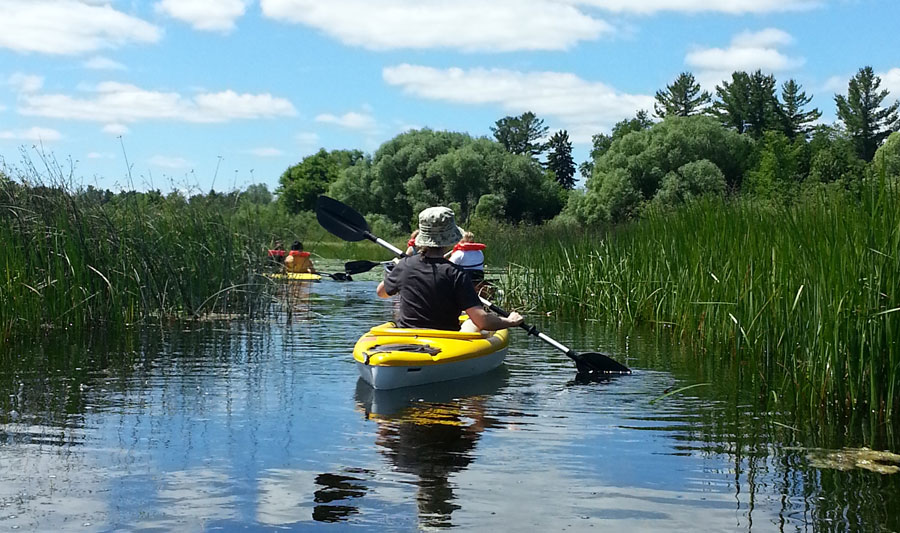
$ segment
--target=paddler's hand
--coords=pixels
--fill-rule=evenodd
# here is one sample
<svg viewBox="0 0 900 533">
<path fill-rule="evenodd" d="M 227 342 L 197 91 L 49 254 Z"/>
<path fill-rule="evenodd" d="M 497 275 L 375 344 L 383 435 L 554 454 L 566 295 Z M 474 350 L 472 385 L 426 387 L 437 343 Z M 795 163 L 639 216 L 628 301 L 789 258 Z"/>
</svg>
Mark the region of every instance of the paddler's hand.
<svg viewBox="0 0 900 533">
<path fill-rule="evenodd" d="M 524 317 L 515 311 L 511 311 L 505 320 L 508 321 L 510 327 L 515 327 L 521 325 L 524 321 Z"/>
</svg>

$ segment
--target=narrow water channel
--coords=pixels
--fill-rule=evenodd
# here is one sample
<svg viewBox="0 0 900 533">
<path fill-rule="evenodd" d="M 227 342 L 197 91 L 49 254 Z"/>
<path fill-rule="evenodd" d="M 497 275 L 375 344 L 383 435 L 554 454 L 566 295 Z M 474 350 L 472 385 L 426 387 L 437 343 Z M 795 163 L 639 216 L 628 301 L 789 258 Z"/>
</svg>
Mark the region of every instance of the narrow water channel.
<svg viewBox="0 0 900 533">
<path fill-rule="evenodd" d="M 623 339 L 606 329 L 544 321 L 546 330 L 577 349 L 613 351 L 635 369 L 635 375 L 587 385 L 574 383 L 573 364 L 561 354 L 514 331 L 506 365 L 479 378 L 413 389 L 375 392 L 358 380 L 350 353 L 357 336 L 390 317 L 391 305 L 374 297 L 374 282 L 324 282 L 293 289 L 288 312 L 258 322 L 219 320 L 145 328 L 127 340 L 79 339 L 63 334 L 48 335 L 38 342 L 3 347 L 0 364 L 0 531 L 286 531 L 325 530 L 412 531 L 447 527 L 465 531 L 895 531 L 900 530 L 900 476 L 859 468 L 848 450 L 860 442 L 849 429 L 811 437 L 807 429 L 774 422 L 771 413 L 759 412 L 746 394 L 685 363 L 674 363 L 654 335 Z M 700 382 L 706 384 L 658 399 L 668 392 Z M 874 459 L 888 470 L 891 460 Z"/>
</svg>

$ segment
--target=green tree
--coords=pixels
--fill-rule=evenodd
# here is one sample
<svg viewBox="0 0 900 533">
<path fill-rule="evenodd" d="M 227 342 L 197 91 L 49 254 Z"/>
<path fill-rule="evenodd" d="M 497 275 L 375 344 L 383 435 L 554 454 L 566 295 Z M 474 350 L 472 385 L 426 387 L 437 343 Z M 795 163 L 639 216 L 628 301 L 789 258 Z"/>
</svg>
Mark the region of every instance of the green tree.
<svg viewBox="0 0 900 533">
<path fill-rule="evenodd" d="M 726 181 L 723 173 L 715 164 L 708 160 L 703 159 L 688 163 L 669 173 L 663 178 L 659 191 L 653 200 L 657 205 L 674 206 L 707 195 L 723 195 L 726 190 Z"/>
<path fill-rule="evenodd" d="M 654 123 L 646 110 L 639 110 L 633 118 L 629 119 L 624 119 L 616 123 L 613 127 L 610 135 L 602 134 L 596 134 L 592 136 L 592 148 L 590 154 L 590 160 L 583 163 L 579 166 L 579 171 L 585 179 L 590 178 L 594 167 L 594 162 L 608 150 L 614 141 L 623 137 L 630 133 L 649 129 Z"/>
<path fill-rule="evenodd" d="M 819 126 L 814 129 L 809 143 L 810 155 L 809 171 L 807 181 L 811 183 L 842 183 L 846 188 L 851 188 L 862 180 L 865 170 L 865 162 L 858 157 L 853 141 L 847 137 L 845 133 L 836 128 L 829 126 Z"/>
<path fill-rule="evenodd" d="M 670 116 L 688 116 L 703 113 L 712 100 L 709 92 L 702 90 L 691 72 L 682 72 L 671 85 L 667 85 L 665 90 L 658 90 L 655 95 L 654 114 L 661 119 Z"/>
<path fill-rule="evenodd" d="M 714 118 L 697 115 L 688 117 L 670 117 L 646 130 L 633 132 L 613 141 L 609 149 L 595 161 L 594 173 L 586 184 L 586 194 L 582 197 L 573 197 L 578 204 L 573 210 L 584 223 L 608 220 L 617 221 L 637 213 L 641 204 L 654 198 L 660 189 L 663 179 L 670 173 L 694 161 L 707 160 L 719 169 L 729 187 L 738 188 L 752 153 L 753 140 L 721 126 Z"/>
<path fill-rule="evenodd" d="M 896 101 L 887 107 L 881 107 L 883 101 L 890 94 L 888 90 L 879 90 L 881 83 L 880 77 L 875 75 L 872 67 L 867 66 L 860 69 L 849 82 L 847 96 L 835 95 L 838 118 L 843 124 L 856 147 L 858 155 L 865 161 L 871 161 L 881 142 L 900 127 L 900 119 L 898 119 L 898 107 L 900 103 Z"/>
<path fill-rule="evenodd" d="M 738 133 L 748 133 L 755 138 L 760 138 L 766 130 L 778 128 L 781 122 L 781 109 L 775 93 L 775 80 L 773 75 L 765 75 L 758 70 L 752 74 L 741 71 L 732 73 L 732 82 L 723 81 L 716 89 L 718 99 L 712 104 L 712 114 L 728 127 L 734 128 Z"/>
<path fill-rule="evenodd" d="M 539 119 L 533 112 L 528 111 L 518 116 L 507 116 L 496 121 L 495 125 L 490 128 L 496 140 L 510 153 L 525 155 L 537 160 L 539 155 L 545 150 L 545 144 L 539 141 L 547 136 L 549 129 L 544 123 L 543 119 Z"/>
<path fill-rule="evenodd" d="M 782 84 L 782 92 L 781 115 L 783 117 L 785 134 L 792 139 L 798 136 L 806 137 L 812 129 L 812 124 L 821 117 L 821 113 L 817 108 L 807 111 L 803 110 L 812 100 L 812 96 L 807 96 L 795 80 L 791 79 Z"/>
<path fill-rule="evenodd" d="M 756 168 L 749 172 L 744 187 L 745 191 L 756 195 L 771 198 L 785 198 L 791 191 L 793 186 L 797 185 L 802 178 L 798 171 L 800 163 L 797 148 L 786 135 L 778 131 L 771 130 L 764 133 L 758 160 Z"/>
<path fill-rule="evenodd" d="M 267 185 L 263 183 L 249 185 L 246 190 L 241 195 L 241 200 L 245 202 L 263 205 L 266 205 L 272 202 L 273 196 L 269 190 Z"/>
<path fill-rule="evenodd" d="M 874 157 L 873 162 L 874 170 L 877 177 L 883 169 L 887 177 L 900 177 L 900 132 L 893 132 L 877 150 Z"/>
<path fill-rule="evenodd" d="M 429 164 L 439 156 L 474 141 L 469 135 L 461 133 L 424 129 L 405 132 L 382 144 L 375 153 L 372 164 L 368 189 L 369 199 L 363 212 L 382 213 L 405 228 L 409 227 L 416 213 L 408 195 L 407 182 L 418 175 L 425 190 L 437 190 L 443 186 L 438 176 L 428 176 L 426 172 Z"/>
<path fill-rule="evenodd" d="M 336 150 L 329 152 L 321 148 L 317 153 L 305 158 L 299 163 L 288 168 L 279 179 L 280 186 L 277 191 L 280 200 L 290 213 L 296 213 L 301 211 L 314 209 L 316 198 L 327 190 L 329 186 L 337 180 L 341 171 L 355 164 L 364 158 L 364 154 L 358 150 Z"/>
<path fill-rule="evenodd" d="M 572 145 L 566 130 L 560 130 L 553 135 L 550 139 L 548 145 L 547 167 L 553 174 L 558 183 L 565 189 L 570 190 L 574 188 L 575 184 L 575 167 L 574 160 L 572 156 Z"/>
</svg>

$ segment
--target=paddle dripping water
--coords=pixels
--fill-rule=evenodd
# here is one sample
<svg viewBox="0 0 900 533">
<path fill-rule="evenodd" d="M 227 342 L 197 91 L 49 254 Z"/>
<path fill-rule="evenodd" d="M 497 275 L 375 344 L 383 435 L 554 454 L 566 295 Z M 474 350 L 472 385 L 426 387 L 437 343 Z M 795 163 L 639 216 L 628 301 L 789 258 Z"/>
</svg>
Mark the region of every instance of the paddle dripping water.
<svg viewBox="0 0 900 533">
<path fill-rule="evenodd" d="M 372 234 L 367 222 L 363 216 L 345 204 L 321 194 L 317 200 L 316 212 L 319 223 L 329 232 L 342 239 L 353 242 L 368 239 L 392 252 L 396 257 L 404 257 L 405 253 L 386 241 Z M 595 378 L 603 379 L 609 374 L 630 374 L 631 370 L 605 354 L 594 352 L 578 353 L 538 330 L 535 326 L 523 323 L 519 326 L 527 332 L 562 352 L 576 363 L 576 367 L 582 381 L 589 381 Z M 482 303 L 496 313 L 505 317 L 509 315 L 507 311 L 481 297 Z"/>
</svg>

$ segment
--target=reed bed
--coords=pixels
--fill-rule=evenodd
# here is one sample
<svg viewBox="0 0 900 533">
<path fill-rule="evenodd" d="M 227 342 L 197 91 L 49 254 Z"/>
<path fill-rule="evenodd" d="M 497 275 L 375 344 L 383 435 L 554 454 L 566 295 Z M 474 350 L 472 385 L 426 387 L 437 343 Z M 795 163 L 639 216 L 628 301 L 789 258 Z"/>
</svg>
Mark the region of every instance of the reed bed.
<svg viewBox="0 0 900 533">
<path fill-rule="evenodd" d="M 257 275 L 266 255 L 262 237 L 266 232 L 236 210 L 229 210 L 220 203 L 185 201 L 182 197 L 124 192 L 110 199 L 69 189 L 60 180 L 49 186 L 27 179 L 13 181 L 0 175 L 0 264 L 4 268 L 0 283 L 0 334 L 6 337 L 17 332 L 47 328 L 81 328 L 96 326 L 115 328 L 147 320 L 160 320 L 173 316 L 200 316 L 212 312 L 253 314 L 264 304 L 264 279 Z"/>
<path fill-rule="evenodd" d="M 686 351 L 703 358 L 713 357 L 739 365 L 746 380 L 759 391 L 760 398 L 792 408 L 871 413 L 880 420 L 890 420 L 900 405 L 900 293 L 900 194 L 883 179 L 859 196 L 825 189 L 809 193 L 791 206 L 771 205 L 748 200 L 703 200 L 670 212 L 650 212 L 642 220 L 586 237 L 581 230 L 544 230 L 542 235 L 495 231 L 490 247 L 510 262 L 503 283 L 508 304 L 571 316 L 606 319 L 624 327 L 650 323 L 681 338 Z"/>
</svg>

